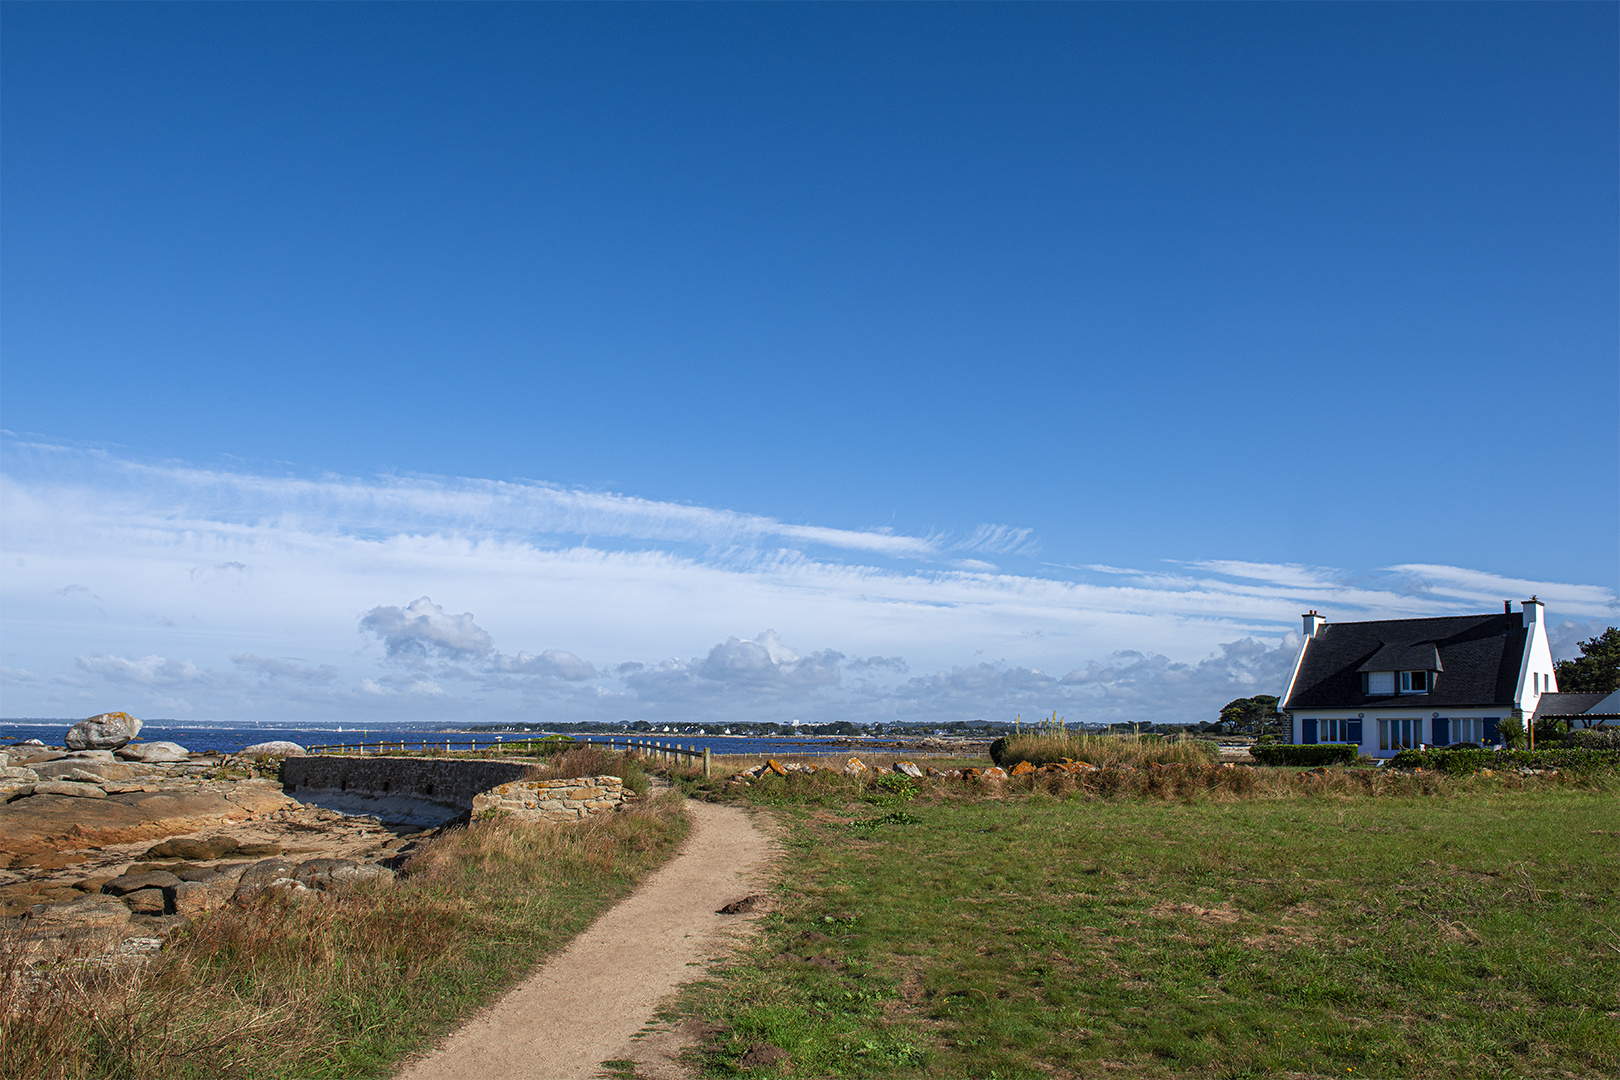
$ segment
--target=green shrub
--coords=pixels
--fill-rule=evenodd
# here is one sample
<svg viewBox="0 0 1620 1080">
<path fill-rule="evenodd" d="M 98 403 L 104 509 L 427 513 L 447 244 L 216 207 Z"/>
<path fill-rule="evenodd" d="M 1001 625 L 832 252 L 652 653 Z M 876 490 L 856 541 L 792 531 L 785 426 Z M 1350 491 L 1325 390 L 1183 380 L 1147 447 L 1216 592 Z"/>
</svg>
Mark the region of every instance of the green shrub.
<svg viewBox="0 0 1620 1080">
<path fill-rule="evenodd" d="M 1359 758 L 1359 748 L 1353 744 L 1324 744 L 1304 745 L 1278 744 L 1260 745 L 1250 746 L 1250 755 L 1261 765 L 1311 767 L 1352 763 Z"/>
<path fill-rule="evenodd" d="M 1569 747 L 1600 750 L 1620 750 L 1620 728 L 1604 727 L 1606 728 L 1583 728 L 1572 731 L 1563 737 L 1563 743 Z"/>
<path fill-rule="evenodd" d="M 1620 770 L 1620 749 L 1561 748 L 1544 750 L 1486 749 L 1414 749 L 1399 751 L 1389 763 L 1392 768 L 1421 768 L 1453 774 L 1469 774 L 1481 769 L 1508 770 L 1521 768 L 1566 770 L 1575 771 Z"/>
<path fill-rule="evenodd" d="M 913 799 L 919 791 L 917 783 L 909 776 L 893 772 L 877 774 L 868 783 L 868 801 L 881 806 L 895 806 Z"/>
</svg>

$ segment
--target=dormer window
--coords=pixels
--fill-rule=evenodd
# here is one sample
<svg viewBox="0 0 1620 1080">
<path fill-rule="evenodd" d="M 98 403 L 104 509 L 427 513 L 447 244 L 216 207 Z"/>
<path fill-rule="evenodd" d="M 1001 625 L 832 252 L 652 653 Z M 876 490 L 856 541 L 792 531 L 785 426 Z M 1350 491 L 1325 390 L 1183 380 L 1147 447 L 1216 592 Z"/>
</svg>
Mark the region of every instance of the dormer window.
<svg viewBox="0 0 1620 1080">
<path fill-rule="evenodd" d="M 1357 668 L 1361 675 L 1363 693 L 1371 698 L 1406 694 L 1428 694 L 1433 690 L 1436 677 L 1443 669 L 1438 648 L 1432 641 L 1419 642 L 1384 642 Z"/>
</svg>

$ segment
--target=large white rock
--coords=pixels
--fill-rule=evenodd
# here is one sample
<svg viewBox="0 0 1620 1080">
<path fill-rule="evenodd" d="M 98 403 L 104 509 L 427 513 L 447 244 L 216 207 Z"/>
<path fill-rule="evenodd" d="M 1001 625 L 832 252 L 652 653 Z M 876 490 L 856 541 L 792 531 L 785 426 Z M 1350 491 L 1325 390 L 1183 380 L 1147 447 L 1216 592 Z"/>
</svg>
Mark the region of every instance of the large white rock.
<svg viewBox="0 0 1620 1080">
<path fill-rule="evenodd" d="M 117 751 L 117 755 L 123 759 L 145 763 L 189 762 L 189 752 L 182 746 L 176 743 L 167 741 L 157 741 L 152 743 L 132 744 L 124 747 Z"/>
<path fill-rule="evenodd" d="M 124 712 L 110 712 L 91 717 L 74 724 L 67 734 L 65 744 L 68 750 L 114 750 L 125 745 L 138 734 L 143 722 Z"/>
<path fill-rule="evenodd" d="M 273 740 L 252 745 L 245 748 L 240 752 L 240 756 L 268 756 L 277 757 L 304 756 L 308 753 L 305 748 L 293 742 L 282 740 Z"/>
</svg>

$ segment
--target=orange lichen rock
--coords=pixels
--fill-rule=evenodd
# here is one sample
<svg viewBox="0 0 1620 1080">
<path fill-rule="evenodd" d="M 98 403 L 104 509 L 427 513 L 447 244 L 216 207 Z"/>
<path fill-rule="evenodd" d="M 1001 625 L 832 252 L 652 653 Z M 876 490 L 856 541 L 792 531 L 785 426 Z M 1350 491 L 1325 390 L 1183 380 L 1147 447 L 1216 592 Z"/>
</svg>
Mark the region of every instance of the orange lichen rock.
<svg viewBox="0 0 1620 1080">
<path fill-rule="evenodd" d="M 779 776 L 787 776 L 787 770 L 780 764 L 773 759 L 768 759 L 765 764 L 765 769 Z"/>
<path fill-rule="evenodd" d="M 847 762 L 843 770 L 846 775 L 856 775 L 868 771 L 868 767 L 857 757 L 852 757 Z"/>
<path fill-rule="evenodd" d="M 1003 769 L 998 766 L 993 766 L 979 774 L 981 779 L 986 780 L 997 781 L 1006 780 L 1009 774 Z"/>
<path fill-rule="evenodd" d="M 1037 772 L 1037 768 L 1027 761 L 1020 761 L 1014 766 L 1010 772 L 1011 776 L 1022 776 Z"/>
</svg>

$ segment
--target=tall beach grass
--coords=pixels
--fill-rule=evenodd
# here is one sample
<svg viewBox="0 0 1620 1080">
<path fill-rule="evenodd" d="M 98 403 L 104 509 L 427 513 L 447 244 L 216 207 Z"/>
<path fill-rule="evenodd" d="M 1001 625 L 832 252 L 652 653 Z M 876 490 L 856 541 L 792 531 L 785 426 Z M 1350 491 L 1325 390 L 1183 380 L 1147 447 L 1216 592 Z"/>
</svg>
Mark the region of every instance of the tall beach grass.
<svg viewBox="0 0 1620 1080">
<path fill-rule="evenodd" d="M 1101 767 L 1143 767 L 1154 764 L 1208 765 L 1219 761 L 1219 747 L 1212 742 L 1190 739 L 1171 741 L 1156 737 L 1136 737 L 1087 734 L 1044 728 L 1031 732 L 1020 732 L 997 740 L 991 747 L 991 755 L 996 764 L 1008 769 L 1024 761 L 1036 766 L 1065 761 L 1077 761 Z"/>
</svg>

